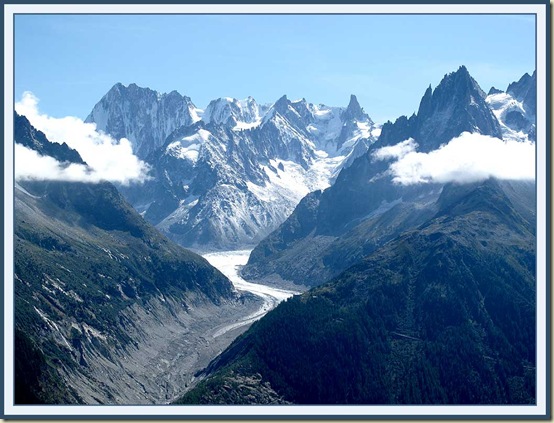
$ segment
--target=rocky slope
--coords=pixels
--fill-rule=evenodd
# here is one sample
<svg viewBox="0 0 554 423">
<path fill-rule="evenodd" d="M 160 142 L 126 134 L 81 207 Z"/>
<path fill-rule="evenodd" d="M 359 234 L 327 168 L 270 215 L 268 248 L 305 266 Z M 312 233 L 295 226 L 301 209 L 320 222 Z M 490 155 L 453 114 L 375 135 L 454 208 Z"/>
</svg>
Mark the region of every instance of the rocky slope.
<svg viewBox="0 0 554 423">
<path fill-rule="evenodd" d="M 502 133 L 504 139 L 514 139 L 519 141 L 532 140 L 536 140 L 536 92 L 537 88 L 536 81 L 536 70 L 531 76 L 527 73 L 521 77 L 519 81 L 511 83 L 505 92 L 504 92 L 493 87 L 486 98 L 487 103 L 493 111 L 501 124 Z"/>
<path fill-rule="evenodd" d="M 183 391 L 194 373 L 230 342 L 229 336 L 216 339 L 210 333 L 219 325 L 233 322 L 236 315 L 253 311 L 257 304 L 248 297 L 240 297 L 234 292 L 230 281 L 201 257 L 175 245 L 139 216 L 110 183 L 93 184 L 45 181 L 17 181 L 15 192 L 14 292 L 15 296 L 15 403 L 155 403 L 167 402 Z M 78 154 L 64 145 L 51 143 L 23 117 L 15 115 L 15 141 L 65 163 L 83 163 Z"/>
<path fill-rule="evenodd" d="M 188 97 L 182 96 L 174 90 L 168 94 L 160 94 L 155 91 L 132 84 L 126 87 L 118 83 L 97 103 L 87 118 L 85 122 L 96 123 L 97 128 L 117 139 L 126 138 L 131 142 L 135 154 L 142 159 L 161 145 L 167 136 L 173 131 L 181 126 L 193 124 L 200 119 L 198 115 L 199 111 Z"/>
</svg>

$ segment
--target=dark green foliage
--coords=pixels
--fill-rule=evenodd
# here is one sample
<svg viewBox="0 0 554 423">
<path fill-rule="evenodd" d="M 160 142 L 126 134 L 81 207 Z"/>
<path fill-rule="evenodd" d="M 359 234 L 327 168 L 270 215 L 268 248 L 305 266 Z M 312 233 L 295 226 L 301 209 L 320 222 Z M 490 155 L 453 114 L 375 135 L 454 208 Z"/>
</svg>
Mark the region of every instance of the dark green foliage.
<svg viewBox="0 0 554 423">
<path fill-rule="evenodd" d="M 241 404 L 245 405 L 254 404 L 287 404 L 288 402 L 278 395 L 268 382 L 263 380 L 260 374 L 255 374 L 251 376 L 245 376 L 233 370 L 230 370 L 223 375 L 218 376 L 203 383 L 197 390 L 179 400 L 177 404 Z"/>
<path fill-rule="evenodd" d="M 18 192 L 18 201 L 34 208 L 30 213 L 26 207 L 17 207 L 16 212 L 15 237 L 15 326 L 38 346 L 34 353 L 53 363 L 46 374 L 50 377 L 55 374 L 56 363 L 72 368 L 76 365 L 85 366 L 82 350 L 88 342 L 95 343 L 94 347 L 108 357 L 110 353 L 104 344 L 94 337 L 84 338 L 71 325 L 87 325 L 98 330 L 108 337 L 110 343 L 122 346 L 132 341 L 120 319 L 120 312 L 136 302 L 146 305 L 153 297 L 174 298 L 185 305 L 189 293 L 197 293 L 216 303 L 231 295 L 230 283 L 203 259 L 173 244 L 128 211 L 127 214 L 133 218 L 128 225 L 123 220 L 121 229 L 106 230 L 90 223 L 89 216 L 83 219 L 81 214 L 68 208 L 62 210 L 46 199 L 37 200 Z M 64 189 L 84 195 L 94 195 L 94 187 L 80 187 L 75 184 Z M 41 402 L 64 402 L 68 397 L 45 397 L 43 390 L 34 391 Z M 37 367 L 17 376 L 24 385 L 33 385 L 27 380 Z M 52 327 L 40 316 L 39 311 L 60 328 L 61 334 L 52 334 Z M 73 352 L 67 349 L 59 336 L 67 338 L 73 347 Z M 49 212 L 56 209 L 55 218 L 43 213 L 46 208 Z M 16 344 L 16 356 L 20 352 Z"/>
<path fill-rule="evenodd" d="M 535 314 L 534 235 L 494 180 L 471 186 L 460 187 L 460 192 L 446 191 L 438 206 L 438 213 L 417 229 L 406 233 L 382 247 L 332 281 L 284 303 L 255 324 L 206 370 L 216 377 L 228 376 L 230 370 L 245 375 L 260 374 L 285 400 L 302 404 L 531 404 L 535 402 Z M 203 391 L 217 392 L 217 380 L 209 378 L 186 396 L 185 400 L 202 397 Z"/>
<path fill-rule="evenodd" d="M 16 330 L 14 340 L 15 357 L 14 370 L 15 375 L 14 390 L 15 404 L 40 404 L 72 402 L 79 402 L 78 396 L 64 383 L 58 375 L 53 363 L 49 364 L 44 355 L 38 348 L 31 339 L 20 330 Z"/>
<path fill-rule="evenodd" d="M 434 210 L 427 206 L 436 200 L 443 184 L 426 183 L 403 185 L 395 182 L 389 168 L 392 162 L 378 159 L 373 155 L 382 147 L 395 145 L 410 139 L 418 144 L 417 152 L 430 152 L 466 131 L 501 138 L 500 124 L 484 100 L 485 94 L 463 65 L 456 72 L 446 75 L 435 90 L 427 88 L 417 113 L 409 117 L 404 116 L 383 125 L 378 141 L 370 145 L 367 153 L 354 160 L 351 165 L 340 172 L 334 184 L 317 196 L 317 203 L 302 201 L 284 223 L 256 246 L 242 272 L 247 277 L 259 279 L 276 274 L 299 285 L 316 286 L 331 279 L 407 230 L 416 228 L 431 217 L 427 213 Z M 511 200 L 515 208 L 533 227 L 536 215 L 534 182 L 502 181 L 507 189 L 512 191 Z M 518 90 L 524 93 L 535 93 L 532 80 L 537 78 L 527 76 Z M 300 219 L 307 215 L 310 219 Z"/>
<path fill-rule="evenodd" d="M 369 398 L 376 403 L 387 402 L 387 386 L 384 378 L 383 357 L 388 349 L 386 333 L 380 322 L 373 322 L 361 305 L 337 307 L 324 295 L 307 301 L 297 298 L 290 300 L 256 327 L 251 357 L 256 367 L 284 397 L 298 403 L 358 403 Z M 359 363 L 361 367 L 353 367 L 351 363 Z"/>
</svg>

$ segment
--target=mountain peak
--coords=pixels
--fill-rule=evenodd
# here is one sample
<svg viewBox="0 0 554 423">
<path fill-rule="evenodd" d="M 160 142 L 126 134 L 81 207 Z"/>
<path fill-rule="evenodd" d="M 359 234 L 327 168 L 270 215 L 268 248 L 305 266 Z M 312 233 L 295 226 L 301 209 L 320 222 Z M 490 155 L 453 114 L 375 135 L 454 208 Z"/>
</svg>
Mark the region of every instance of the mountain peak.
<svg viewBox="0 0 554 423">
<path fill-rule="evenodd" d="M 358 101 L 356 96 L 353 94 L 351 94 L 349 103 L 347 107 L 347 111 L 348 110 L 352 113 L 357 115 L 363 113 L 363 111 Z"/>
<path fill-rule="evenodd" d="M 383 126 L 379 141 L 380 145 L 392 145 L 412 137 L 419 143 L 419 151 L 426 152 L 433 150 L 464 132 L 475 132 L 500 138 L 502 137 L 500 126 L 496 118 L 485 101 L 486 96 L 478 84 L 471 76 L 465 66 L 460 66 L 459 70 L 445 75 L 439 84 L 434 90 L 429 86 L 426 90 L 421 100 L 417 115 L 411 117 L 405 126 L 403 121 L 390 125 Z"/>
<path fill-rule="evenodd" d="M 275 103 L 276 104 L 282 103 L 284 102 L 288 102 L 288 98 L 286 94 L 283 95 L 283 96 L 278 99 Z"/>
<path fill-rule="evenodd" d="M 136 83 L 131 83 L 127 85 L 120 82 L 118 82 L 108 91 L 104 97 L 110 98 L 115 95 L 116 96 L 131 96 L 142 95 L 153 96 L 155 95 L 160 96 L 160 94 L 150 88 L 138 86 Z"/>
<path fill-rule="evenodd" d="M 184 125 L 189 125 L 199 120 L 196 108 L 190 98 L 173 91 L 168 94 L 163 94 L 146 87 L 141 87 L 134 83 L 130 83 L 127 87 L 119 82 L 110 89 L 94 107 L 84 122 L 91 123 L 96 123 L 98 129 L 110 135 L 116 139 L 127 138 L 131 143 L 134 152 L 140 159 L 144 159 L 151 152 L 162 145 L 168 135 L 176 129 Z"/>
<path fill-rule="evenodd" d="M 470 76 L 469 72 L 465 65 L 461 65 L 456 72 L 456 73 L 465 74 L 465 75 Z"/>
<path fill-rule="evenodd" d="M 35 151 L 44 156 L 49 156 L 61 162 L 67 162 L 79 164 L 85 164 L 78 152 L 70 148 L 65 142 L 61 144 L 50 142 L 46 137 L 44 133 L 34 128 L 26 117 L 18 114 L 14 111 L 14 135 L 17 143 Z"/>
<path fill-rule="evenodd" d="M 307 104 L 307 101 L 304 97 L 298 100 L 292 101 L 293 104 Z"/>
<path fill-rule="evenodd" d="M 433 90 L 430 84 L 423 96 L 418 110 L 418 114 L 425 114 L 430 107 L 431 106 Z"/>
<path fill-rule="evenodd" d="M 344 113 L 343 118 L 346 120 L 351 120 L 362 121 L 368 119 L 362 108 L 359 103 L 356 96 L 353 94 L 351 94 L 349 103 Z"/>
<path fill-rule="evenodd" d="M 288 99 L 286 94 L 281 97 L 274 103 L 273 108 L 277 111 L 282 114 L 285 113 L 290 103 Z"/>
<path fill-rule="evenodd" d="M 491 87 L 487 95 L 499 94 L 503 93 L 503 91 L 499 89 L 498 89 L 493 86 L 494 87 Z"/>
<path fill-rule="evenodd" d="M 461 65 L 456 71 L 446 74 L 441 82 L 441 83 L 445 80 L 449 79 L 453 79 L 459 81 L 466 80 L 466 81 L 470 80 L 473 81 L 473 79 L 465 65 Z"/>
<path fill-rule="evenodd" d="M 446 75 L 440 83 L 437 89 L 442 85 L 444 86 L 448 86 L 452 85 L 459 90 L 468 92 L 472 91 L 476 94 L 478 94 L 481 98 L 485 98 L 486 96 L 484 92 L 470 74 L 467 68 L 462 64 L 457 71 Z"/>
<path fill-rule="evenodd" d="M 515 98 L 521 101 L 521 98 L 524 97 L 527 92 L 531 89 L 535 90 L 536 86 L 536 71 L 534 71 L 532 76 L 526 73 L 516 82 L 510 83 L 506 91 L 507 93 L 512 95 Z"/>
<path fill-rule="evenodd" d="M 162 100 L 166 98 L 170 99 L 173 101 L 178 100 L 182 100 L 186 103 L 192 104 L 190 97 L 180 94 L 176 89 L 168 93 L 162 93 L 147 87 L 140 86 L 133 82 L 128 84 L 127 86 L 120 82 L 118 82 L 104 95 L 109 97 L 114 95 L 141 96 L 154 98 L 158 101 Z"/>
<path fill-rule="evenodd" d="M 253 123 L 259 119 L 260 119 L 260 108 L 254 98 L 250 96 L 244 100 L 239 100 L 235 98 L 228 97 L 224 97 L 213 100 L 209 103 L 204 113 L 202 120 L 206 123 L 229 125 L 235 126 L 238 122 L 249 123 Z"/>
</svg>

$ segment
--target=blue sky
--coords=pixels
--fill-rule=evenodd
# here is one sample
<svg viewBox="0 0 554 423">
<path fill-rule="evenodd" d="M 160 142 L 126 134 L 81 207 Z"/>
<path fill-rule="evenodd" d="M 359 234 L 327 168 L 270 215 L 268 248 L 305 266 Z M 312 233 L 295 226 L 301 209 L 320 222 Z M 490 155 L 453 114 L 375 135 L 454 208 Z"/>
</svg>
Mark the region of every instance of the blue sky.
<svg viewBox="0 0 554 423">
<path fill-rule="evenodd" d="M 305 98 L 310 102 L 345 107 L 351 93 L 356 94 L 362 107 L 375 121 L 380 122 L 415 112 L 427 85 L 436 86 L 445 74 L 464 64 L 486 92 L 493 85 L 501 89 L 535 68 L 534 16 L 528 15 L 183 15 L 17 15 L 15 21 L 15 96 L 18 101 L 24 91 L 32 91 L 40 100 L 40 109 L 53 117 L 70 115 L 85 118 L 98 100 L 117 82 L 128 84 L 133 82 L 163 92 L 175 90 L 190 97 L 198 107 L 204 108 L 211 99 L 225 96 L 244 98 L 251 95 L 260 103 L 272 103 L 285 93 L 290 99 Z"/>
</svg>

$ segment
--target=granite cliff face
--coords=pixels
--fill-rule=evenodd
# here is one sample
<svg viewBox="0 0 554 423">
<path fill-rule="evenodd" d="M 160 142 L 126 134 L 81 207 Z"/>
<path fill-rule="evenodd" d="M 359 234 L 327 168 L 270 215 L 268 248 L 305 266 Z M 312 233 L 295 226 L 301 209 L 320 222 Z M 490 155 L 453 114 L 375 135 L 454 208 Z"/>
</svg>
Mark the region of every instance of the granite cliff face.
<svg viewBox="0 0 554 423">
<path fill-rule="evenodd" d="M 199 110 L 195 107 L 190 98 L 181 95 L 175 91 L 168 94 L 160 94 L 155 91 L 132 84 L 126 87 L 119 83 L 113 86 L 93 109 L 84 122 L 96 123 L 98 129 L 111 135 L 116 139 L 127 138 L 132 144 L 134 153 L 141 159 L 146 158 L 152 151 L 161 146 L 166 137 L 173 131 L 181 126 L 193 124 L 200 119 L 198 115 Z"/>
</svg>

